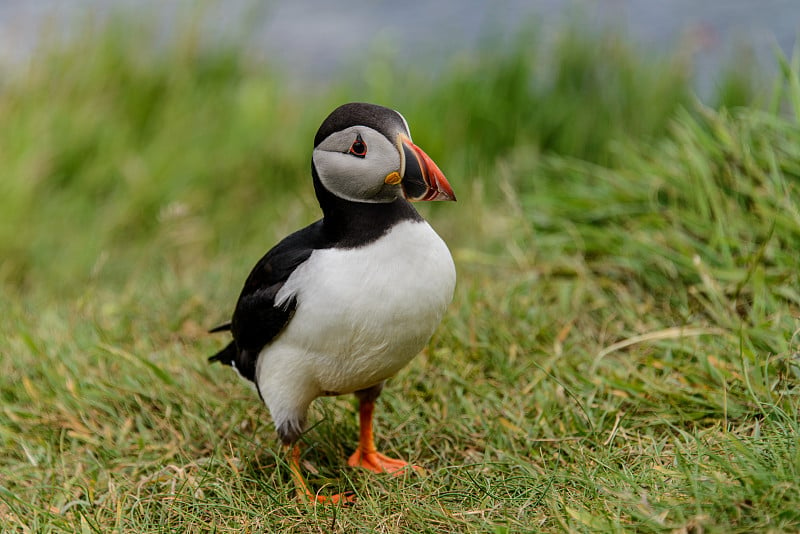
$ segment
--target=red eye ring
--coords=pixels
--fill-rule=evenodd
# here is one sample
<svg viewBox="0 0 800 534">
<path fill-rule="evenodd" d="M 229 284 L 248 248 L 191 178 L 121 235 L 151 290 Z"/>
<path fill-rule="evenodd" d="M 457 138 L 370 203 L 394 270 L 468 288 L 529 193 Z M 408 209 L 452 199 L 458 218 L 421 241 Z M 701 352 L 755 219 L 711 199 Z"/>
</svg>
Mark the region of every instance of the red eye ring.
<svg viewBox="0 0 800 534">
<path fill-rule="evenodd" d="M 367 153 L 367 145 L 363 140 L 360 134 L 357 134 L 356 139 L 351 146 L 348 152 L 353 155 L 360 158 L 364 158 Z"/>
</svg>

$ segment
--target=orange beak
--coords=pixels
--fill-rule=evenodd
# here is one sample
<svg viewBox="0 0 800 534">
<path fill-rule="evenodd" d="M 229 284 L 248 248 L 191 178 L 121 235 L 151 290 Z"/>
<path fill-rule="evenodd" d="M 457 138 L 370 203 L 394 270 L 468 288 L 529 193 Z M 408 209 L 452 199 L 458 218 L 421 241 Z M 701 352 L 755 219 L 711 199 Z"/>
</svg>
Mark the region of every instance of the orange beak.
<svg viewBox="0 0 800 534">
<path fill-rule="evenodd" d="M 403 134 L 399 134 L 398 139 L 398 146 L 401 156 L 401 179 L 400 184 L 407 199 L 413 201 L 432 201 L 436 200 L 449 201 L 455 201 L 456 197 L 450 185 L 442 172 L 430 157 Z"/>
</svg>

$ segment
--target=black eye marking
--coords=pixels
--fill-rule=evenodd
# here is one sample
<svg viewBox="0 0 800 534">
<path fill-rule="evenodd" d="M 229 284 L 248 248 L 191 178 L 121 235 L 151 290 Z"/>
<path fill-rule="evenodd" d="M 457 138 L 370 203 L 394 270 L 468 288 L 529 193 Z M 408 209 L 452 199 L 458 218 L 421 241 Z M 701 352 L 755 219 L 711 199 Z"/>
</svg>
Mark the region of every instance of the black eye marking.
<svg viewBox="0 0 800 534">
<path fill-rule="evenodd" d="M 354 141 L 349 150 L 349 153 L 357 157 L 362 158 L 366 157 L 367 151 L 367 145 L 363 140 L 360 134 L 357 134 L 356 140 Z"/>
</svg>

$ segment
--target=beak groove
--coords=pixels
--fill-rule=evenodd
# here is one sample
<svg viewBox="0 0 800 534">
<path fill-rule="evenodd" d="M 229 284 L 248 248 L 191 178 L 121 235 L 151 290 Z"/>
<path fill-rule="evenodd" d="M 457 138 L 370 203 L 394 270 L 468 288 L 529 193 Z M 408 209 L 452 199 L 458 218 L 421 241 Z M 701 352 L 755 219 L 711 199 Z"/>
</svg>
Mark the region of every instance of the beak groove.
<svg viewBox="0 0 800 534">
<path fill-rule="evenodd" d="M 400 134 L 398 138 L 398 144 L 401 151 L 403 161 L 401 186 L 407 199 L 414 201 L 455 201 L 456 197 L 449 183 L 442 172 L 431 158 L 421 149 L 414 144 L 407 136 Z"/>
</svg>

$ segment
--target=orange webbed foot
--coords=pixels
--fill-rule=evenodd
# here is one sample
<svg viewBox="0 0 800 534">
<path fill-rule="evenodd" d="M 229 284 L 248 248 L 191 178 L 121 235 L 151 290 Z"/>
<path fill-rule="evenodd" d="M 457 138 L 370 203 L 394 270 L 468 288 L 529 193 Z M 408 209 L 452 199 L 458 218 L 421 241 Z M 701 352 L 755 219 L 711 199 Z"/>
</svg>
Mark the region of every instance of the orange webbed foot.
<svg viewBox="0 0 800 534">
<path fill-rule="evenodd" d="M 418 466 L 412 465 L 403 460 L 391 458 L 375 451 L 367 451 L 359 447 L 350 457 L 347 464 L 353 467 L 361 467 L 377 473 L 389 473 L 395 475 L 400 475 L 407 467 L 422 473 L 422 468 Z"/>
<path fill-rule="evenodd" d="M 410 464 L 403 460 L 391 458 L 377 452 L 374 441 L 373 424 L 374 398 L 360 398 L 359 415 L 360 431 L 358 447 L 348 461 L 348 465 L 355 467 L 362 467 L 376 473 L 389 473 L 395 475 L 400 475 L 408 469 L 412 469 L 418 472 L 424 471 L 421 467 Z"/>
<path fill-rule="evenodd" d="M 316 504 L 328 504 L 335 505 L 339 504 L 348 505 L 353 504 L 356 500 L 355 496 L 352 492 L 348 492 L 331 495 L 322 495 L 313 493 L 309 488 L 300 470 L 300 448 L 295 444 L 290 450 L 289 465 L 291 473 L 296 485 L 298 497 L 311 503 Z"/>
</svg>

